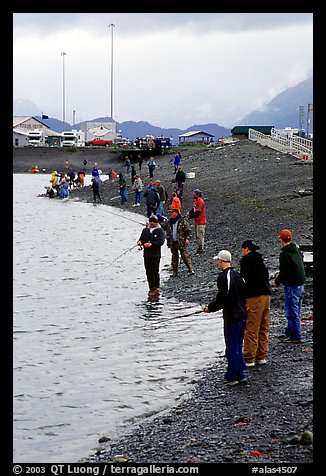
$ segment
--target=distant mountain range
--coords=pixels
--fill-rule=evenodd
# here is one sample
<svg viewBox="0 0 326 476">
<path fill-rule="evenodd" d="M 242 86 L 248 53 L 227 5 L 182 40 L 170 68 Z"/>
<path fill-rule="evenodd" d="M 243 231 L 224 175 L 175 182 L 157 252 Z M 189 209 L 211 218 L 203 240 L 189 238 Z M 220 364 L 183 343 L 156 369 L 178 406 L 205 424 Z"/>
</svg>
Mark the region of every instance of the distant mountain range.
<svg viewBox="0 0 326 476">
<path fill-rule="evenodd" d="M 278 95 L 263 108 L 250 113 L 234 125 L 272 125 L 276 128 L 292 127 L 296 128 L 299 127 L 299 107 L 304 106 L 303 128 L 306 128 L 308 104 L 313 104 L 313 78 L 311 77 L 306 80 L 299 83 L 295 86 L 287 89 Z M 121 123 L 117 123 L 117 129 L 121 131 L 122 136 L 131 139 L 138 137 L 143 137 L 148 134 L 155 136 L 162 135 L 166 137 L 173 137 L 175 145 L 178 143 L 178 136 L 186 132 L 198 130 L 204 131 L 214 135 L 216 139 L 223 136 L 230 136 L 231 130 L 216 123 L 202 124 L 196 124 L 186 129 L 170 128 L 163 128 L 156 126 L 144 121 L 126 121 Z M 51 129 L 58 132 L 72 129 L 72 125 L 63 122 L 54 118 L 44 119 L 39 115 L 35 115 L 36 106 L 30 100 L 15 99 L 13 111 L 15 115 L 32 115 L 46 124 Z M 111 117 L 99 117 L 88 121 L 95 122 L 112 121 Z M 313 132 L 313 116 L 311 113 L 309 131 Z M 80 124 L 76 124 L 75 128 L 79 129 Z"/>
<path fill-rule="evenodd" d="M 253 111 L 242 119 L 238 125 L 272 125 L 277 129 L 281 129 L 287 127 L 299 128 L 299 107 L 304 106 L 303 126 L 304 130 L 306 128 L 308 104 L 313 104 L 313 78 L 311 77 L 299 83 L 295 86 L 287 89 L 278 95 L 261 110 Z M 313 116 L 311 113 L 311 121 L 309 129 L 311 133 L 313 129 Z"/>
</svg>

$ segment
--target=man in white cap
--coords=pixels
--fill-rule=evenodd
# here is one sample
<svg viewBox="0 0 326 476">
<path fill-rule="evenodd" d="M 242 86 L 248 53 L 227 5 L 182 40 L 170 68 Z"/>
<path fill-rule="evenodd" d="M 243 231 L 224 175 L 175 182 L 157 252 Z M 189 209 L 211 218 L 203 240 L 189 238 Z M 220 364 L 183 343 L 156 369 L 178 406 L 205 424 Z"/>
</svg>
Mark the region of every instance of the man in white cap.
<svg viewBox="0 0 326 476">
<path fill-rule="evenodd" d="M 221 250 L 213 259 L 217 259 L 217 265 L 222 271 L 218 274 L 217 283 L 218 292 L 216 298 L 204 308 L 204 312 L 215 312 L 222 309 L 224 322 L 224 334 L 226 349 L 226 355 L 228 364 L 227 369 L 224 375 L 226 385 L 233 385 L 247 382 L 244 371 L 246 367 L 244 360 L 242 349 L 247 315 L 246 311 L 245 292 L 245 284 L 239 273 L 231 265 L 231 253 L 227 250 Z"/>
</svg>

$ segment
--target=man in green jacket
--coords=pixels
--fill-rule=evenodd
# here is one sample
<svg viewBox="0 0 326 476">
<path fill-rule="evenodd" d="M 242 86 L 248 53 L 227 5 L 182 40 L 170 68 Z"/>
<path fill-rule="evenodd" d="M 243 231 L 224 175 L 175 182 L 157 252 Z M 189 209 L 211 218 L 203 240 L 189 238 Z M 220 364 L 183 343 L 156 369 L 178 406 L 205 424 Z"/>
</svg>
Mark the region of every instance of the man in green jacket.
<svg viewBox="0 0 326 476">
<path fill-rule="evenodd" d="M 278 237 L 282 248 L 279 258 L 279 271 L 275 278 L 275 285 L 284 284 L 284 301 L 285 315 L 287 319 L 287 326 L 285 330 L 285 338 L 292 343 L 301 343 L 301 335 L 300 316 L 304 290 L 305 274 L 303 260 L 299 247 L 292 241 L 292 235 L 291 231 L 284 229 L 280 233 Z"/>
<path fill-rule="evenodd" d="M 177 208 L 173 208 L 170 212 L 170 218 L 167 223 L 166 236 L 167 242 L 167 246 L 170 248 L 172 255 L 171 265 L 172 264 L 173 275 L 175 278 L 178 274 L 179 252 L 188 270 L 189 274 L 194 274 L 194 273 L 189 253 L 186 248 L 189 243 L 190 239 L 190 226 L 187 217 L 182 217 Z"/>
</svg>

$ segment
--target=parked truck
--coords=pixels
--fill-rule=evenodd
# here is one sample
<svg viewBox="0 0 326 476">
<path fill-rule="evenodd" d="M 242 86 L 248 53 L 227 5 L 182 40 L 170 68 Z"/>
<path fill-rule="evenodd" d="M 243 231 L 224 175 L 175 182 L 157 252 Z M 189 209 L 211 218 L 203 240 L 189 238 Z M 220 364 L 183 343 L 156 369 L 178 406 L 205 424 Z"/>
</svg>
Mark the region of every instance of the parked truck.
<svg viewBox="0 0 326 476">
<path fill-rule="evenodd" d="M 35 130 L 28 131 L 28 145 L 30 146 L 37 147 L 41 147 L 45 146 L 46 142 L 46 138 L 45 134 L 43 130 L 39 130 L 35 129 Z"/>
</svg>

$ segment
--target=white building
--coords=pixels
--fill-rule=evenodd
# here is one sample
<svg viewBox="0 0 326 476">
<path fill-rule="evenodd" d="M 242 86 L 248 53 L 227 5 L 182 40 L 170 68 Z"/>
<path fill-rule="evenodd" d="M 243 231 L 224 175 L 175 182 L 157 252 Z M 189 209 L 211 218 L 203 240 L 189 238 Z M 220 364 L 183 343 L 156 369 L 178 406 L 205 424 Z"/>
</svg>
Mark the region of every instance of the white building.
<svg viewBox="0 0 326 476">
<path fill-rule="evenodd" d="M 53 131 L 46 125 L 34 117 L 32 116 L 13 116 L 13 147 L 23 147 L 29 145 L 29 139 L 28 132 L 35 130 L 43 130 L 46 137 L 51 136 L 60 136 L 60 134 L 55 131 Z"/>
<path fill-rule="evenodd" d="M 85 134 L 85 141 L 91 140 L 96 138 L 100 138 L 106 140 L 113 140 L 117 138 L 117 137 L 121 137 L 121 134 L 117 132 L 117 123 L 113 121 L 114 122 L 97 122 L 88 121 L 80 123 L 80 128 Z"/>
</svg>

